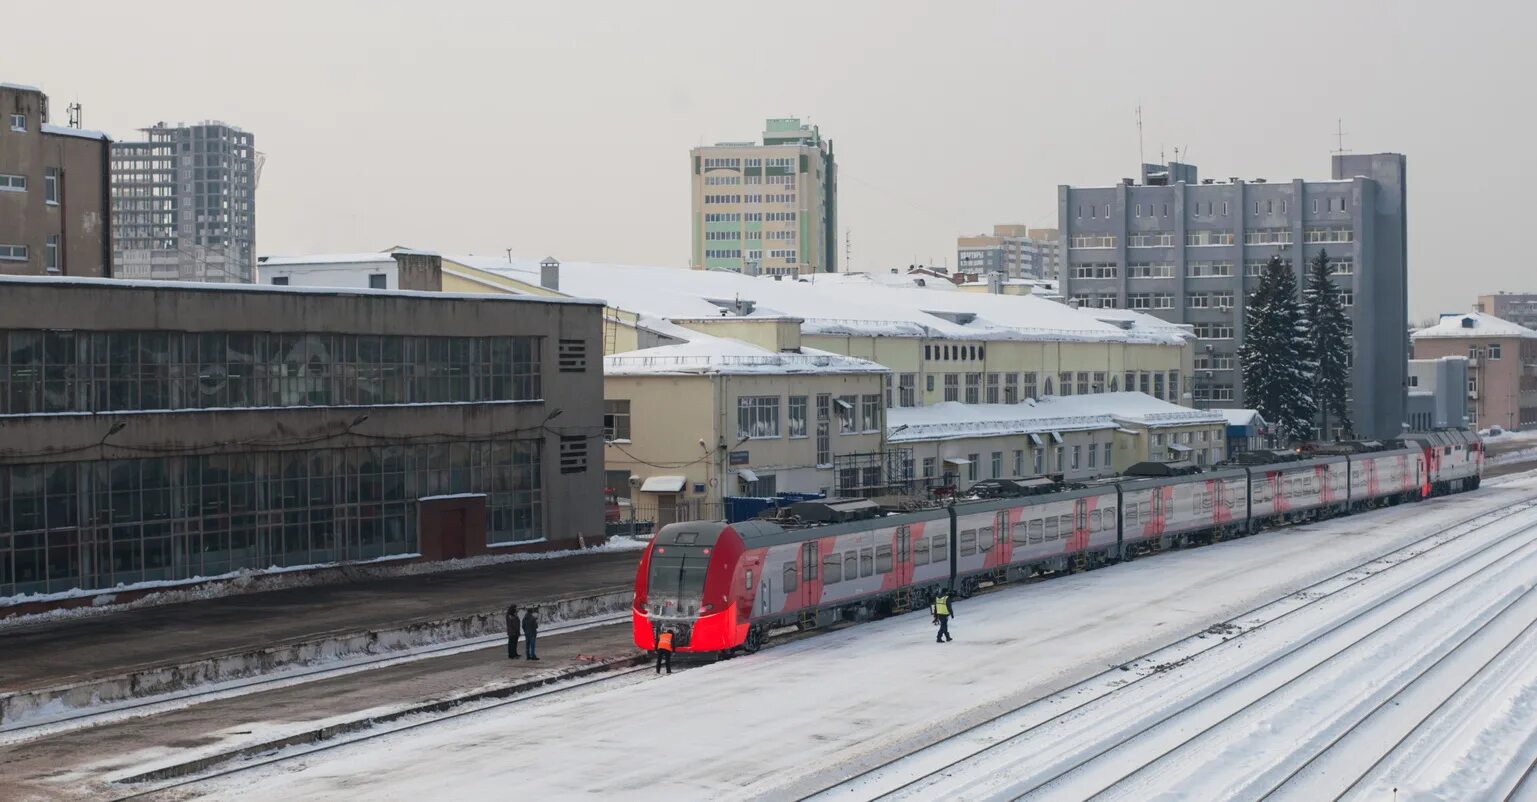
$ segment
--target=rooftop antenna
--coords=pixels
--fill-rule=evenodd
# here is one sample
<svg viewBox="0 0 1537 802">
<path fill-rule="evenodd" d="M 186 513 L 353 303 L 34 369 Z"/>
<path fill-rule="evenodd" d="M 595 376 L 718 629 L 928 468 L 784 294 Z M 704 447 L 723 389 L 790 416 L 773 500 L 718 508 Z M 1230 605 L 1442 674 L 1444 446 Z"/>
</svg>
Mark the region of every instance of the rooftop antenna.
<svg viewBox="0 0 1537 802">
<path fill-rule="evenodd" d="M 68 123 L 69 127 L 78 129 L 82 127 L 83 113 L 82 106 L 77 101 L 67 105 Z"/>
<path fill-rule="evenodd" d="M 851 228 L 846 228 L 845 233 L 845 272 L 852 272 L 852 255 Z"/>
<path fill-rule="evenodd" d="M 1342 119 L 1337 118 L 1337 128 L 1335 135 L 1337 139 L 1337 149 L 1332 152 L 1337 155 L 1351 152 L 1344 147 L 1344 138 L 1346 134 L 1343 129 Z"/>
<path fill-rule="evenodd" d="M 512 262 L 511 253 L 511 248 L 506 248 L 506 254 L 507 260 L 510 264 Z"/>
<path fill-rule="evenodd" d="M 1143 140 L 1143 131 L 1142 108 L 1139 104 L 1135 109 L 1135 116 L 1138 140 L 1139 158 L 1139 165 L 1145 164 L 1145 160 Z"/>
</svg>

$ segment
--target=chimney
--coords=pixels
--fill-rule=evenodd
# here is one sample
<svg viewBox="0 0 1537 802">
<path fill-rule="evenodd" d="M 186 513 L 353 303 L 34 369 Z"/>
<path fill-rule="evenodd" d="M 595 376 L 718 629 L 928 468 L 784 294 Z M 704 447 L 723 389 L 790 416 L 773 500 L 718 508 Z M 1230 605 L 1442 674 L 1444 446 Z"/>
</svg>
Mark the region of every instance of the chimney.
<svg viewBox="0 0 1537 802">
<path fill-rule="evenodd" d="M 400 290 L 442 292 L 442 260 L 440 255 L 428 252 L 405 250 L 397 250 L 390 253 L 397 263 L 398 271 L 397 285 Z"/>
<path fill-rule="evenodd" d="M 554 291 L 559 291 L 559 269 L 560 263 L 553 257 L 546 257 L 540 264 L 540 287 Z"/>
</svg>

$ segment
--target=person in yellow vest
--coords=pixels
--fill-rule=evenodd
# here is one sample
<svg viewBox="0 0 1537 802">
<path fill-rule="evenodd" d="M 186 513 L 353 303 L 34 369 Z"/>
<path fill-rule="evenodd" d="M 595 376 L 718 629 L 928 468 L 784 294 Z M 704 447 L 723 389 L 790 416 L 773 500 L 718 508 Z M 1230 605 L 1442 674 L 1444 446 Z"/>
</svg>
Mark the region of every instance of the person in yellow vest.
<svg viewBox="0 0 1537 802">
<path fill-rule="evenodd" d="M 658 634 L 655 646 L 656 654 L 656 673 L 660 674 L 665 664 L 667 674 L 671 674 L 671 661 L 674 648 L 674 634 L 671 628 L 662 628 Z"/>
<path fill-rule="evenodd" d="M 934 617 L 934 623 L 939 627 L 936 637 L 936 642 L 947 642 L 953 640 L 948 629 L 948 623 L 953 613 L 951 605 L 952 594 L 950 588 L 944 588 L 931 604 L 931 612 Z"/>
</svg>

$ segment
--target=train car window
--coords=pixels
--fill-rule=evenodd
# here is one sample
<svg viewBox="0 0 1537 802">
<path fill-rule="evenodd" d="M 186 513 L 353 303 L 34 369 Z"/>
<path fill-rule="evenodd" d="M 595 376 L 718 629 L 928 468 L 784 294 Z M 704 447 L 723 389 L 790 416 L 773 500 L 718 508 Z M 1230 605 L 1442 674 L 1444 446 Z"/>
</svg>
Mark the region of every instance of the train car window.
<svg viewBox="0 0 1537 802">
<path fill-rule="evenodd" d="M 890 573 L 893 565 L 893 547 L 884 545 L 876 547 L 875 552 L 875 568 L 877 573 L 881 574 Z"/>
<path fill-rule="evenodd" d="M 874 574 L 874 557 L 871 549 L 860 549 L 860 565 L 861 569 L 860 573 L 861 577 L 868 577 Z"/>
<path fill-rule="evenodd" d="M 959 556 L 967 556 L 974 555 L 977 550 L 977 534 L 976 530 L 964 530 L 959 534 L 958 549 Z"/>
<path fill-rule="evenodd" d="M 1045 532 L 1045 540 L 1052 541 L 1058 539 L 1058 525 L 1059 519 L 1054 516 L 1046 519 L 1044 528 Z"/>
<path fill-rule="evenodd" d="M 1116 507 L 1106 507 L 1103 511 L 1104 518 L 1103 518 L 1105 529 L 1112 530 L 1115 528 L 1116 514 Z"/>
<path fill-rule="evenodd" d="M 1138 508 L 1139 508 L 1140 516 L 1144 519 L 1151 519 L 1151 509 L 1149 501 L 1144 501 L 1139 503 Z"/>
<path fill-rule="evenodd" d="M 750 590 L 752 589 L 754 582 L 754 573 L 752 568 L 747 568 L 745 574 L 745 587 Z"/>
<path fill-rule="evenodd" d="M 1452 447 L 1450 446 L 1446 446 L 1444 450 L 1444 454 L 1449 456 L 1452 452 Z"/>
<path fill-rule="evenodd" d="M 794 561 L 783 563 L 783 590 L 787 593 L 794 592 L 798 586 L 797 573 Z"/>
<path fill-rule="evenodd" d="M 1027 545 L 1029 541 L 1029 532 L 1030 522 L 1023 521 L 1014 525 L 1011 531 L 1013 544 L 1017 546 Z"/>
<path fill-rule="evenodd" d="M 930 547 L 929 538 L 924 537 L 920 537 L 915 540 L 913 548 L 913 561 L 914 565 L 925 565 L 930 563 Z"/>
<path fill-rule="evenodd" d="M 857 551 L 852 550 L 845 552 L 844 557 L 843 574 L 846 579 L 851 580 L 855 579 L 859 576 Z"/>
<path fill-rule="evenodd" d="M 824 584 L 832 584 L 840 582 L 842 578 L 842 556 L 838 553 L 832 553 L 825 558 L 823 562 L 823 578 Z"/>
<path fill-rule="evenodd" d="M 1062 515 L 1060 518 L 1060 533 L 1064 538 L 1074 532 L 1073 516 L 1069 515 Z"/>
<path fill-rule="evenodd" d="M 931 550 L 932 562 L 937 563 L 948 562 L 949 552 L 949 544 L 948 535 L 943 533 L 932 536 L 931 543 Z"/>
<path fill-rule="evenodd" d="M 697 543 L 698 532 L 678 532 L 674 539 L 674 543 L 678 545 L 693 545 Z"/>
<path fill-rule="evenodd" d="M 1134 502 L 1129 504 L 1125 509 L 1126 523 L 1129 526 L 1136 525 L 1138 521 L 1138 505 Z"/>
<path fill-rule="evenodd" d="M 978 546 L 982 552 L 986 552 L 992 549 L 995 544 L 995 532 L 993 528 L 989 527 L 985 527 L 978 530 Z"/>
<path fill-rule="evenodd" d="M 1042 543 L 1044 534 L 1044 525 L 1042 520 L 1038 519 L 1029 522 L 1029 543 Z"/>
<path fill-rule="evenodd" d="M 1103 526 L 1103 513 L 1099 510 L 1095 510 L 1090 513 L 1091 521 L 1091 531 L 1100 531 Z"/>
</svg>

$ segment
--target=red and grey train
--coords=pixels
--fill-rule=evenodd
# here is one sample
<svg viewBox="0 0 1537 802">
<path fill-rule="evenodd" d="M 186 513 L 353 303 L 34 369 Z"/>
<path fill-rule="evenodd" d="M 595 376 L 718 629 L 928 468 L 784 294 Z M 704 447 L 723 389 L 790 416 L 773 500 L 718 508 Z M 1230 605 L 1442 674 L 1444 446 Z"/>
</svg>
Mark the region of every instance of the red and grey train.
<svg viewBox="0 0 1537 802">
<path fill-rule="evenodd" d="M 920 607 L 954 577 L 963 596 L 983 582 L 1004 582 L 1041 574 L 1081 570 L 1158 550 L 1228 538 L 1289 521 L 1313 519 L 1476 488 L 1482 475 L 1483 447 L 1476 435 L 1463 429 L 1411 434 L 1391 445 L 1365 444 L 1286 461 L 1224 466 L 1184 476 L 1124 477 L 1022 497 L 957 502 L 954 506 L 816 526 L 788 528 L 769 521 L 675 523 L 662 528 L 640 558 L 632 612 L 635 645 L 650 649 L 660 628 L 672 628 L 679 652 L 714 653 L 757 650 L 771 628 L 795 625 L 808 628 L 853 615 Z"/>
</svg>

